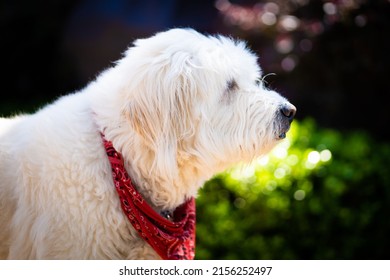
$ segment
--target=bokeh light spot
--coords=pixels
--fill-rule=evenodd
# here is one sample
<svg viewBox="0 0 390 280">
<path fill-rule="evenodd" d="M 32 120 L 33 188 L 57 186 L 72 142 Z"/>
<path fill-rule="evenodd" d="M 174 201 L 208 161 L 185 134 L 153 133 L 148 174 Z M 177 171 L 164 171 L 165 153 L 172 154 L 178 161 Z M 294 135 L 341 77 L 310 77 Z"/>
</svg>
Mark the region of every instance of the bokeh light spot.
<svg viewBox="0 0 390 280">
<path fill-rule="evenodd" d="M 313 151 L 308 154 L 308 162 L 312 164 L 317 164 L 320 160 L 321 159 L 320 154 L 318 151 Z"/>
<path fill-rule="evenodd" d="M 335 15 L 337 13 L 337 9 L 336 5 L 330 2 L 328 2 L 324 4 L 323 7 L 324 12 L 329 15 Z"/>
<path fill-rule="evenodd" d="M 322 162 L 326 162 L 330 160 L 332 157 L 332 152 L 331 154 L 330 150 L 326 149 L 320 152 L 320 158 Z"/>
<path fill-rule="evenodd" d="M 305 191 L 301 190 L 297 190 L 294 194 L 294 199 L 300 201 L 304 199 L 306 195 Z"/>
</svg>

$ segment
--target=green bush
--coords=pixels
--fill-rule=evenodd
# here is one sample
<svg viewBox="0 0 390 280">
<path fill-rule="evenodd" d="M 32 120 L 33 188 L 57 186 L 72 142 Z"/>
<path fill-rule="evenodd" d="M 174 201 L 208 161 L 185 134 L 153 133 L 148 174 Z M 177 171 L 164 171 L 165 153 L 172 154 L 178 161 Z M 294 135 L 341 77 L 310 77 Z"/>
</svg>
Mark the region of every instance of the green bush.
<svg viewBox="0 0 390 280">
<path fill-rule="evenodd" d="M 313 120 L 308 119 L 300 123 L 294 122 L 288 138 L 280 144 L 268 155 L 249 165 L 236 167 L 228 172 L 218 175 L 206 183 L 197 201 L 197 259 L 388 259 L 390 244 L 389 240 L 390 218 L 390 145 L 378 143 L 363 132 L 342 133 L 334 130 L 317 128 Z"/>
</svg>

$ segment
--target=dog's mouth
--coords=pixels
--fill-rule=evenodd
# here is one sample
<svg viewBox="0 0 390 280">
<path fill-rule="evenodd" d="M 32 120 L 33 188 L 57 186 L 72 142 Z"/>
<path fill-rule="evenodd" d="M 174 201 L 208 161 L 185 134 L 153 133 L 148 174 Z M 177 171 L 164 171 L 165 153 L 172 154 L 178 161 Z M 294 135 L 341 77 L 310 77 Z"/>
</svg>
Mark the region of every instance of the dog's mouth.
<svg viewBox="0 0 390 280">
<path fill-rule="evenodd" d="M 277 140 L 281 140 L 286 138 L 286 135 L 289 129 L 289 126 L 288 128 L 280 132 L 278 136 L 277 137 L 276 136 Z"/>
<path fill-rule="evenodd" d="M 291 123 L 292 123 L 292 119 L 290 120 L 286 118 L 285 118 L 280 117 L 275 119 L 274 126 L 275 136 L 276 140 L 282 140 L 286 138 L 287 134 L 287 133 L 290 129 Z"/>
</svg>

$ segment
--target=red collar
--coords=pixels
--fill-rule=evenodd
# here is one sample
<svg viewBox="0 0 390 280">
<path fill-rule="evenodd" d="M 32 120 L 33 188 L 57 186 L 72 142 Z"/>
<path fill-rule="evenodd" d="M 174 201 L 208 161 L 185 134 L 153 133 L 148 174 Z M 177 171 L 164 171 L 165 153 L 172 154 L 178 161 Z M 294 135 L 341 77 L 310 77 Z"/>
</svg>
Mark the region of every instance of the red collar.
<svg viewBox="0 0 390 280">
<path fill-rule="evenodd" d="M 164 218 L 151 207 L 143 198 L 133 185 L 129 176 L 125 169 L 121 154 L 114 149 L 111 141 L 107 141 L 102 134 L 103 143 L 111 165 L 113 180 L 120 199 L 122 210 L 139 234 L 159 255 L 163 259 L 169 259 L 173 260 L 184 259 L 193 259 L 195 254 L 195 224 L 196 220 L 195 203 L 195 199 L 192 198 L 177 208 L 173 214 L 173 222 Z"/>
</svg>

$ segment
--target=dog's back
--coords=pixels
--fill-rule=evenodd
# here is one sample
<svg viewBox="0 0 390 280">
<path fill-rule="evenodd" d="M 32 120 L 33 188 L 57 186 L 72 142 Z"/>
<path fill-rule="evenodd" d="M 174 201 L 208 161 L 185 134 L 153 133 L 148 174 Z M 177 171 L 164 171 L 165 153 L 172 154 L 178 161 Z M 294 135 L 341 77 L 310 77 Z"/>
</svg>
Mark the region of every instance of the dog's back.
<svg viewBox="0 0 390 280">
<path fill-rule="evenodd" d="M 55 249 L 51 238 L 61 239 L 55 231 L 60 230 L 63 235 L 70 235 L 59 217 L 65 213 L 69 213 L 69 210 L 58 211 L 65 207 L 64 198 L 71 195 L 69 189 L 73 188 L 76 194 L 74 204 L 82 204 L 82 197 L 77 196 L 78 188 L 82 187 L 82 182 L 75 179 L 82 176 L 84 172 L 73 172 L 72 168 L 80 167 L 87 173 L 86 166 L 82 159 L 77 160 L 78 151 L 77 146 L 91 129 L 89 125 L 85 120 L 83 112 L 78 104 L 83 103 L 81 98 L 77 94 L 63 98 L 32 115 L 24 115 L 8 119 L 0 118 L 0 259 L 56 258 L 58 256 L 48 256 L 46 245 Z M 83 258 L 73 253 L 74 258 Z M 90 178 L 82 178 L 88 182 Z"/>
<path fill-rule="evenodd" d="M 131 225 L 122 218 L 119 201 L 115 201 L 115 192 L 112 181 L 108 160 L 104 160 L 105 153 L 100 135 L 95 126 L 92 112 L 82 92 L 67 96 L 31 115 L 20 116 L 8 119 L 0 118 L 0 259 L 108 259 L 126 258 L 136 245 L 143 250 L 144 245 L 130 242 L 129 228 Z"/>
<path fill-rule="evenodd" d="M 25 117 L 17 117 L 12 119 L 0 118 L 0 196 L 0 223 L 1 227 L 0 236 L 0 259 L 4 259 L 7 258 L 9 245 L 10 225 L 13 214 L 16 208 L 16 199 L 12 189 L 18 172 L 17 170 L 17 160 L 15 160 L 16 155 L 12 155 L 17 135 L 18 127 Z"/>
</svg>

